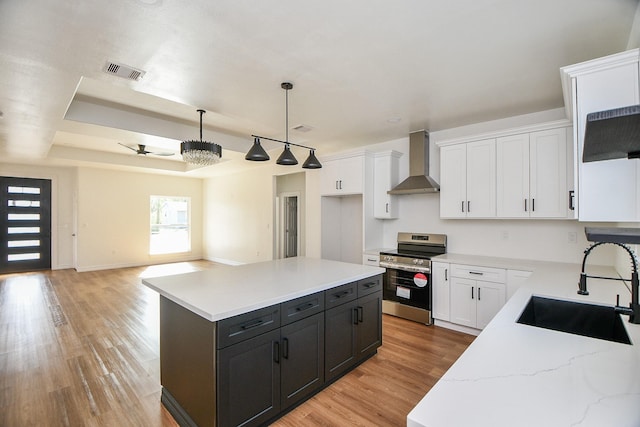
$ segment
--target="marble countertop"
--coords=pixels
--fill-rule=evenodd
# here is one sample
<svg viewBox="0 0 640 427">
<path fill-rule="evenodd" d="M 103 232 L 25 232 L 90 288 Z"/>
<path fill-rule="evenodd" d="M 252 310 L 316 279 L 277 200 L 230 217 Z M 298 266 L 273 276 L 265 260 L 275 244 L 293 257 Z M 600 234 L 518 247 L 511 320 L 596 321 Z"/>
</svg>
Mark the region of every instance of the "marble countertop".
<svg viewBox="0 0 640 427">
<path fill-rule="evenodd" d="M 483 426 L 640 426 L 640 325 L 629 324 L 626 315 L 622 318 L 633 345 L 617 343 L 519 324 L 515 322 L 532 295 L 536 295 L 615 306 L 616 293 L 620 295 L 620 305 L 629 305 L 630 293 L 623 282 L 593 279 L 588 280 L 589 297 L 576 294 L 581 265 L 497 259 L 492 264 L 487 257 L 455 256 L 436 260 L 533 271 L 532 275 L 507 303 L 465 352 L 409 414 L 406 421 L 408 427 Z M 613 268 L 589 266 L 587 270 L 590 275 L 617 276 Z"/>
<path fill-rule="evenodd" d="M 327 260 L 299 257 L 290 258 L 236 266 L 219 265 L 211 269 L 169 276 L 143 279 L 142 283 L 165 297 L 210 321 L 216 321 L 335 287 L 347 283 L 384 273 L 384 268 Z"/>
</svg>

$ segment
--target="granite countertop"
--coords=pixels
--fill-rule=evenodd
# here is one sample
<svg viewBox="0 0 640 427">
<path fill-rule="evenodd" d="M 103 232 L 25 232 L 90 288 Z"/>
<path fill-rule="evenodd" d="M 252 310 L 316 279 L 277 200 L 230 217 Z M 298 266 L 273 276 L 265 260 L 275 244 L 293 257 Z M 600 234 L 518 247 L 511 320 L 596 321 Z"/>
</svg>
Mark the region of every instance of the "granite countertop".
<svg viewBox="0 0 640 427">
<path fill-rule="evenodd" d="M 172 301 L 210 321 L 216 321 L 335 287 L 347 283 L 384 273 L 384 268 L 319 259 L 300 257 L 283 259 L 235 266 L 216 266 L 211 269 L 176 275 L 144 279 L 142 283 Z"/>
<path fill-rule="evenodd" d="M 497 259 L 492 264 L 487 257 L 447 255 L 436 260 L 526 270 L 534 272 L 465 352 L 409 414 L 407 420 L 408 427 L 473 426 L 620 426 L 640 426 L 640 325 L 629 324 L 626 315 L 622 318 L 633 345 L 622 344 L 519 324 L 515 322 L 532 295 L 537 295 L 595 303 L 615 305 L 616 294 L 620 295 L 621 305 L 629 305 L 630 293 L 622 282 L 593 279 L 588 280 L 589 297 L 576 294 L 581 265 Z M 605 276 L 617 276 L 613 268 L 590 266 L 587 273 Z"/>
</svg>

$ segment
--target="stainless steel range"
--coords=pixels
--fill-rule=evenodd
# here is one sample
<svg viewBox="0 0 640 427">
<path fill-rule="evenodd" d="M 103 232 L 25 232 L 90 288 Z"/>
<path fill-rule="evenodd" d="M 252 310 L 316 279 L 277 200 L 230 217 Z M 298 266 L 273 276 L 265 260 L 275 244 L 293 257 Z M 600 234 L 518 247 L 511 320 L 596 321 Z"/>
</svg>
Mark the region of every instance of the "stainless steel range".
<svg viewBox="0 0 640 427">
<path fill-rule="evenodd" d="M 397 242 L 397 250 L 393 251 L 381 252 L 379 266 L 385 268 L 382 312 L 389 314 L 430 325 L 432 321 L 431 311 L 432 307 L 431 257 L 446 253 L 446 235 L 438 234 L 410 233 L 399 232 Z"/>
</svg>

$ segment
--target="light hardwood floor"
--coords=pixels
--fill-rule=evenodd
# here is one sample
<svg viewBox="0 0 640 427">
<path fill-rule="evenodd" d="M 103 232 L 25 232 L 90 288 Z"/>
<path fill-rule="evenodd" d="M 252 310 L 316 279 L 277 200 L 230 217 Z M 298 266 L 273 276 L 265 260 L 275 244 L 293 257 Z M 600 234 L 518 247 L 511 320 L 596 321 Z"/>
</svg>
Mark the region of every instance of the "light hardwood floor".
<svg viewBox="0 0 640 427">
<path fill-rule="evenodd" d="M 163 266 L 131 268 L 83 273 L 66 270 L 0 276 L 0 426 L 177 426 L 160 402 L 158 307 L 158 295 L 141 284 L 141 276 L 154 276 L 216 267 L 212 262 L 201 261 Z M 383 345 L 376 355 L 305 403 L 275 422 L 273 426 L 403 426 L 407 414 L 472 341 L 474 337 L 440 328 L 426 326 L 385 315 L 383 319 Z"/>
</svg>

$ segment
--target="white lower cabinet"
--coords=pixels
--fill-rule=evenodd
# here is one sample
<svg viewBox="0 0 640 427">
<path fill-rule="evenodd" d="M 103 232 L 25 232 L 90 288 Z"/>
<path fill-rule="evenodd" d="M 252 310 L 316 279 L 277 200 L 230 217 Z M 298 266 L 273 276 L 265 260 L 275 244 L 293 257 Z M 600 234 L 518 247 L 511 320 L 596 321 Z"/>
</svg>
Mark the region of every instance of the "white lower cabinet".
<svg viewBox="0 0 640 427">
<path fill-rule="evenodd" d="M 380 259 L 379 254 L 370 254 L 364 253 L 363 256 L 363 265 L 367 265 L 379 267 L 379 261 Z"/>
<path fill-rule="evenodd" d="M 431 266 L 432 270 L 431 280 L 432 288 L 432 315 L 434 319 L 446 321 L 450 321 L 450 282 L 449 278 L 450 264 L 438 262 L 432 262 Z"/>
<path fill-rule="evenodd" d="M 528 279 L 531 275 L 533 273 L 529 271 L 515 270 L 507 270 L 507 278 L 506 299 L 509 300 L 515 293 Z"/>
<path fill-rule="evenodd" d="M 506 297 L 506 270 L 479 266 L 452 265 L 451 269 L 450 290 L 450 322 L 478 329 L 482 329 L 486 326 L 505 303 Z"/>
</svg>

